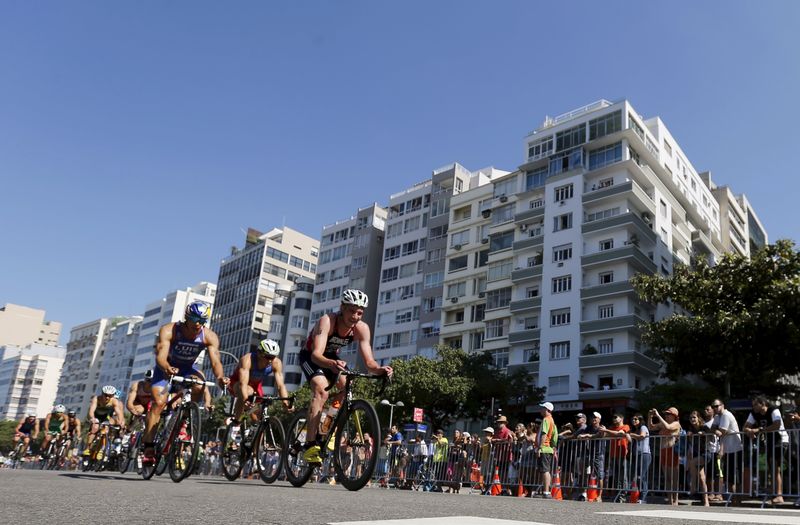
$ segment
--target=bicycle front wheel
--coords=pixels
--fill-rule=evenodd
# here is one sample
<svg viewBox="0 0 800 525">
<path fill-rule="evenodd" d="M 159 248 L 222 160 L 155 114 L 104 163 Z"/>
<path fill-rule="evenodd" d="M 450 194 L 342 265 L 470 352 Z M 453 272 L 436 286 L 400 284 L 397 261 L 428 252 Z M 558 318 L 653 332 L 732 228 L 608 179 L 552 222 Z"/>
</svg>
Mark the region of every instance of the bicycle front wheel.
<svg viewBox="0 0 800 525">
<path fill-rule="evenodd" d="M 173 431 L 174 439 L 170 451 L 170 460 L 168 464 L 170 478 L 177 483 L 189 476 L 194 469 L 199 453 L 199 441 L 201 429 L 199 405 L 191 401 L 187 406 L 180 410 L 180 416 L 177 420 L 177 433 Z"/>
<path fill-rule="evenodd" d="M 278 477 L 281 471 L 283 464 L 283 455 L 285 448 L 285 435 L 283 427 L 280 421 L 276 418 L 270 417 L 266 422 L 262 423 L 259 427 L 255 437 L 253 453 L 261 480 L 268 484 L 273 483 Z"/>
<path fill-rule="evenodd" d="M 337 429 L 335 438 L 333 459 L 335 472 L 340 483 L 349 490 L 354 491 L 358 490 L 365 486 L 371 478 L 375 468 L 377 457 L 377 448 L 381 441 L 378 417 L 372 405 L 364 400 L 354 400 L 350 406 L 343 423 Z"/>
<path fill-rule="evenodd" d="M 243 431 L 238 422 L 232 420 L 227 426 L 224 440 L 220 455 L 220 460 L 223 474 L 228 480 L 233 481 L 240 476 L 245 460 L 244 448 L 241 444 L 241 435 Z"/>
<path fill-rule="evenodd" d="M 306 433 L 307 415 L 306 411 L 300 411 L 291 419 L 288 428 L 287 437 L 284 449 L 284 455 L 285 473 L 288 481 L 295 487 L 301 487 L 308 481 L 313 471 L 314 467 L 306 462 L 303 457 L 304 450 L 303 445 L 306 439 Z"/>
</svg>

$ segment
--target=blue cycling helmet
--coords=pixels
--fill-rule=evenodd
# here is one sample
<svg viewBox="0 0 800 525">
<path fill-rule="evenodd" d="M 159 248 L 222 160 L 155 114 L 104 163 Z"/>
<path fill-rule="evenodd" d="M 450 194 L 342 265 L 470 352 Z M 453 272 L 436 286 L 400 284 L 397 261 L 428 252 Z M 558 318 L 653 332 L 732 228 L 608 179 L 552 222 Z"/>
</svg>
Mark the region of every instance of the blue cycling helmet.
<svg viewBox="0 0 800 525">
<path fill-rule="evenodd" d="M 210 319 L 211 313 L 211 308 L 207 303 L 200 301 L 195 301 L 186 306 L 185 312 L 185 318 L 187 320 L 204 324 Z"/>
</svg>

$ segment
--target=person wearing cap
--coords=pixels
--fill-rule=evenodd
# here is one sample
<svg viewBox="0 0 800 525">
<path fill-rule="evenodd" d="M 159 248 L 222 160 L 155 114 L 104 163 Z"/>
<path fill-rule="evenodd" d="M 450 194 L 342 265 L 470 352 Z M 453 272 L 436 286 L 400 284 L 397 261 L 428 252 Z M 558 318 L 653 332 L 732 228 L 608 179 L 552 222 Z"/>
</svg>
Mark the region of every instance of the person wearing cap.
<svg viewBox="0 0 800 525">
<path fill-rule="evenodd" d="M 679 473 L 679 456 L 675 449 L 676 443 L 681 431 L 678 409 L 674 407 L 670 407 L 664 411 L 663 417 L 656 409 L 650 409 L 648 425 L 652 431 L 657 431 L 659 435 L 660 453 L 659 462 L 664 472 L 668 504 L 678 506 L 677 482 Z"/>
<path fill-rule="evenodd" d="M 555 406 L 550 402 L 544 402 L 539 405 L 542 419 L 537 438 L 538 448 L 538 467 L 542 473 L 543 489 L 543 497 L 546 499 L 552 498 L 550 490 L 553 469 L 555 465 L 554 460 L 554 447 L 556 447 L 558 442 L 558 431 L 552 415 Z"/>
<path fill-rule="evenodd" d="M 588 454 L 587 458 L 590 466 L 591 475 L 595 477 L 599 494 L 601 494 L 604 486 L 605 468 L 605 457 L 606 443 L 601 438 L 604 436 L 605 428 L 601 423 L 601 414 L 597 412 L 592 412 L 590 424 L 577 438 L 592 441 L 587 443 L 588 447 Z M 583 500 L 587 499 L 587 491 L 582 494 Z M 601 496 L 598 496 L 596 501 L 602 501 Z"/>
<path fill-rule="evenodd" d="M 771 500 L 773 504 L 783 504 L 783 482 L 781 473 L 785 466 L 785 462 L 789 455 L 789 436 L 785 429 L 783 418 L 779 409 L 775 406 L 770 404 L 765 396 L 755 396 L 751 402 L 752 410 L 743 426 L 743 431 L 755 442 L 761 438 L 761 449 L 766 452 L 767 469 L 773 473 L 772 486 L 776 496 Z M 747 480 L 751 479 L 749 468 L 749 462 L 745 462 L 745 473 L 742 479 Z"/>
<path fill-rule="evenodd" d="M 508 421 L 506 415 L 500 415 L 495 420 L 495 431 L 492 439 L 494 456 L 496 463 L 500 468 L 500 473 L 501 479 L 508 479 L 509 467 L 513 459 L 513 452 L 514 434 L 508 427 Z M 510 488 L 505 488 L 506 492 L 510 492 Z"/>
<path fill-rule="evenodd" d="M 492 458 L 492 441 L 495 429 L 490 426 L 483 429 L 483 438 L 480 444 L 481 449 L 480 454 L 480 465 L 481 475 L 484 481 L 483 492 L 484 494 L 488 493 L 489 487 L 491 486 L 492 476 L 494 468 Z"/>
<path fill-rule="evenodd" d="M 559 448 L 559 463 L 561 467 L 562 481 L 562 486 L 569 487 L 580 487 L 585 486 L 585 466 L 586 444 L 583 440 L 575 439 L 586 429 L 586 416 L 582 413 L 577 413 L 574 418 L 574 423 L 564 424 L 558 438 L 563 441 Z M 573 496 L 570 490 L 570 496 Z"/>
<path fill-rule="evenodd" d="M 624 423 L 624 417 L 622 413 L 616 412 L 612 415 L 612 424 L 604 431 L 604 437 L 615 438 L 609 441 L 609 462 L 608 467 L 610 471 L 608 476 L 610 480 L 613 480 L 614 488 L 618 490 L 617 497 L 623 497 L 628 486 L 628 451 L 631 438 L 629 437 L 630 427 Z"/>
</svg>

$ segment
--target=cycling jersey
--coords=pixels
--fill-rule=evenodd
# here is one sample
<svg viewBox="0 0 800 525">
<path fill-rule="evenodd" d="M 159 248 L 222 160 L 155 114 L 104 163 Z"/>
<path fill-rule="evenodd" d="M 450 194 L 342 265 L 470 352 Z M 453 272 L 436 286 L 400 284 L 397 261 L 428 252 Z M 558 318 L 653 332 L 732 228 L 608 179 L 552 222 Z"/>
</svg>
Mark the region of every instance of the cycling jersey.
<svg viewBox="0 0 800 525">
<path fill-rule="evenodd" d="M 69 430 L 68 431 L 70 435 L 74 435 L 76 433 L 77 429 L 77 418 L 69 418 L 68 421 L 68 426 Z"/>
<path fill-rule="evenodd" d="M 271 360 L 264 368 L 257 368 L 258 360 L 258 354 L 255 352 L 251 352 L 250 358 L 251 366 L 249 373 L 249 378 L 248 385 L 253 388 L 254 392 L 259 396 L 263 396 L 263 382 L 267 377 L 273 373 L 273 368 Z M 228 389 L 231 394 L 236 395 L 233 385 L 239 382 L 239 372 L 238 368 L 230 378 Z"/>
<path fill-rule="evenodd" d="M 51 416 L 48 427 L 48 431 L 52 433 L 60 433 L 62 430 L 62 425 L 65 420 L 57 417 Z"/>
<path fill-rule="evenodd" d="M 107 405 L 100 405 L 98 399 L 98 403 L 96 407 L 94 412 L 95 416 L 101 423 L 113 417 L 115 409 L 112 401 Z"/>
<path fill-rule="evenodd" d="M 146 391 L 144 388 L 145 383 L 139 381 L 133 403 L 147 408 L 152 400 L 152 391 Z"/>
<path fill-rule="evenodd" d="M 299 353 L 299 359 L 301 368 L 307 380 L 311 380 L 312 377 L 323 375 L 331 382 L 335 379 L 337 373 L 330 369 L 321 367 L 311 360 L 314 336 L 313 331 L 308 337 L 305 345 Z M 350 327 L 345 335 L 341 335 L 337 332 L 338 324 L 338 313 L 329 314 L 333 328 L 333 333 L 328 333 L 323 357 L 336 360 L 342 347 L 349 345 L 354 339 L 354 329 Z"/>
<path fill-rule="evenodd" d="M 26 435 L 30 435 L 33 431 L 35 429 L 36 419 L 30 422 L 26 419 L 23 423 L 21 427 L 19 428 L 18 432 Z"/>
<path fill-rule="evenodd" d="M 203 377 L 202 373 L 193 366 L 197 358 L 207 347 L 205 340 L 205 331 L 204 327 L 200 329 L 199 333 L 193 339 L 185 338 L 180 328 L 184 323 L 178 322 L 173 325 L 172 337 L 167 358 L 169 365 L 178 369 L 178 375 L 183 376 L 193 376 Z M 167 377 L 162 369 L 158 365 L 154 370 L 153 377 L 151 381 L 151 386 L 164 387 L 167 383 Z"/>
</svg>

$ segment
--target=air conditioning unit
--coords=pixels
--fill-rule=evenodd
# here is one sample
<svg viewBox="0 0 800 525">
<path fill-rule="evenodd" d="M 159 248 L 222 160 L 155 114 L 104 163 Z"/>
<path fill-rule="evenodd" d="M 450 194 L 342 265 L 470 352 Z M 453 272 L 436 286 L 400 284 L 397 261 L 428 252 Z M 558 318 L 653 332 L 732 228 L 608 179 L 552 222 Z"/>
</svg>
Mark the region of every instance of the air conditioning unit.
<svg viewBox="0 0 800 525">
<path fill-rule="evenodd" d="M 499 198 L 500 202 L 503 203 L 507 202 L 508 198 L 506 195 L 501 195 Z"/>
<path fill-rule="evenodd" d="M 561 200 L 559 203 L 559 206 L 564 206 L 565 204 L 565 200 Z"/>
<path fill-rule="evenodd" d="M 490 217 L 491 213 L 491 209 L 486 209 L 481 212 L 483 217 L 486 218 Z"/>
<path fill-rule="evenodd" d="M 558 262 L 557 265 L 559 267 L 563 267 L 564 265 L 564 263 L 562 262 Z"/>
<path fill-rule="evenodd" d="M 452 297 L 450 300 L 452 304 L 458 303 L 458 297 Z"/>
<path fill-rule="evenodd" d="M 481 241 L 482 244 L 487 244 L 489 241 L 489 239 L 487 238 L 483 238 Z"/>
<path fill-rule="evenodd" d="M 478 295 L 479 298 L 484 298 L 486 294 L 484 293 L 486 292 L 479 292 Z"/>
<path fill-rule="evenodd" d="M 453 249 L 456 250 L 461 250 L 462 246 L 461 244 L 455 244 L 454 246 L 453 244 Z"/>
</svg>

